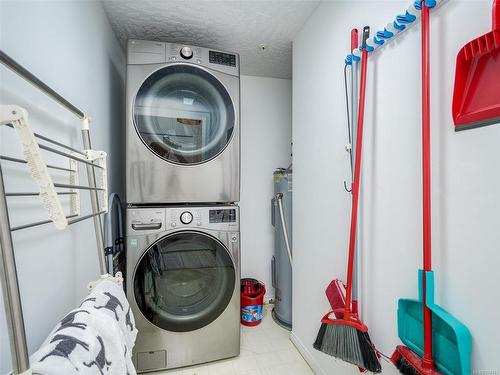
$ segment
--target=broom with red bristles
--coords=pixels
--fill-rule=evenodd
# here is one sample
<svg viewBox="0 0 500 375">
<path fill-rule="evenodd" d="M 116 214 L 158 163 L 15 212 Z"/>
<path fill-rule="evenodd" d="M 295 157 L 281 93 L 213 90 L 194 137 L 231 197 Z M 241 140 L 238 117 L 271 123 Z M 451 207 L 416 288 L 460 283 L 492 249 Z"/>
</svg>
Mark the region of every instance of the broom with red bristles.
<svg viewBox="0 0 500 375">
<path fill-rule="evenodd" d="M 368 52 L 366 46 L 366 42 L 369 36 L 369 26 L 363 27 L 361 75 L 356 147 L 354 178 L 353 182 L 349 249 L 346 285 L 346 294 L 345 307 L 339 311 L 334 311 L 325 315 L 322 319 L 320 329 L 313 347 L 318 350 L 372 372 L 381 373 L 381 366 L 375 349 L 370 340 L 367 327 L 352 310 L 352 289 L 356 234 L 358 202 L 359 198 L 363 128 L 366 86 Z M 342 318 L 335 318 L 335 316 L 342 316 Z"/>
</svg>

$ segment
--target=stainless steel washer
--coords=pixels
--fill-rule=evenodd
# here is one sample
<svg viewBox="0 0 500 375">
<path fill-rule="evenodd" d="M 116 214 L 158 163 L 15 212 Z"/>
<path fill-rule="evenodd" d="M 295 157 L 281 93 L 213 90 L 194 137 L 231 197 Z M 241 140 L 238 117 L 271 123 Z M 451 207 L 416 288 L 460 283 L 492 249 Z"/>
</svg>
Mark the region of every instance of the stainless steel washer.
<svg viewBox="0 0 500 375">
<path fill-rule="evenodd" d="M 191 206 L 127 208 L 127 294 L 139 331 L 134 349 L 133 358 L 138 372 L 142 372 L 181 367 L 236 356 L 240 353 L 240 253 L 239 208 L 234 205 L 223 205 L 213 207 Z"/>
<path fill-rule="evenodd" d="M 127 202 L 131 204 L 188 203 L 226 203 L 239 201 L 240 195 L 240 93 L 239 58 L 237 54 L 198 47 L 167 43 L 136 40 L 129 40 L 127 58 L 126 119 L 127 129 L 126 168 Z"/>
</svg>

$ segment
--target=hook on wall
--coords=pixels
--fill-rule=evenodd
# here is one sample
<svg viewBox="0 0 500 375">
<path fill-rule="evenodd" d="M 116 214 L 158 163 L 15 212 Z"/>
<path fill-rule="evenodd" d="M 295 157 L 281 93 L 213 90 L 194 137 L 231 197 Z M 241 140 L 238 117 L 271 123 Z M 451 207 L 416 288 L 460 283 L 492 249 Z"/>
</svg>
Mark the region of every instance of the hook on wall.
<svg viewBox="0 0 500 375">
<path fill-rule="evenodd" d="M 351 188 L 348 188 L 347 186 L 347 182 L 345 180 L 343 181 L 344 189 L 349 193 L 353 192 L 352 191 L 352 182 L 351 184 Z"/>
</svg>

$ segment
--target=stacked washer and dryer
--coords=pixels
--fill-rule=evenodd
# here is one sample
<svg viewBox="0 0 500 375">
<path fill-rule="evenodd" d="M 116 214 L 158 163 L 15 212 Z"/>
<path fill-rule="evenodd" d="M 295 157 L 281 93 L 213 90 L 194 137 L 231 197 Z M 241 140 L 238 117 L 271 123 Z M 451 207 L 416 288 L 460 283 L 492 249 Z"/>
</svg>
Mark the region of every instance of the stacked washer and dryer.
<svg viewBox="0 0 500 375">
<path fill-rule="evenodd" d="M 127 293 L 139 332 L 133 357 L 138 372 L 175 368 L 237 356 L 240 350 L 240 302 L 239 291 L 240 269 L 239 196 L 240 188 L 240 108 L 239 58 L 237 54 L 198 47 L 149 41 L 129 40 L 128 47 L 126 103 L 127 137 L 126 162 L 127 218 Z"/>
</svg>

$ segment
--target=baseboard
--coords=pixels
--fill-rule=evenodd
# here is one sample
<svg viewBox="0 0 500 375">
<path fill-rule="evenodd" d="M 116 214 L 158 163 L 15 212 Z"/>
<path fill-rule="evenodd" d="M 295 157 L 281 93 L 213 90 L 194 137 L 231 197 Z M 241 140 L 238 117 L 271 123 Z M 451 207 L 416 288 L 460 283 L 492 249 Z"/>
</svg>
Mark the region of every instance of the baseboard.
<svg viewBox="0 0 500 375">
<path fill-rule="evenodd" d="M 311 368 L 316 375 L 326 375 L 316 362 L 311 354 L 308 349 L 302 342 L 295 334 L 293 331 L 290 334 L 290 339 L 291 341 L 305 360 Z"/>
</svg>

